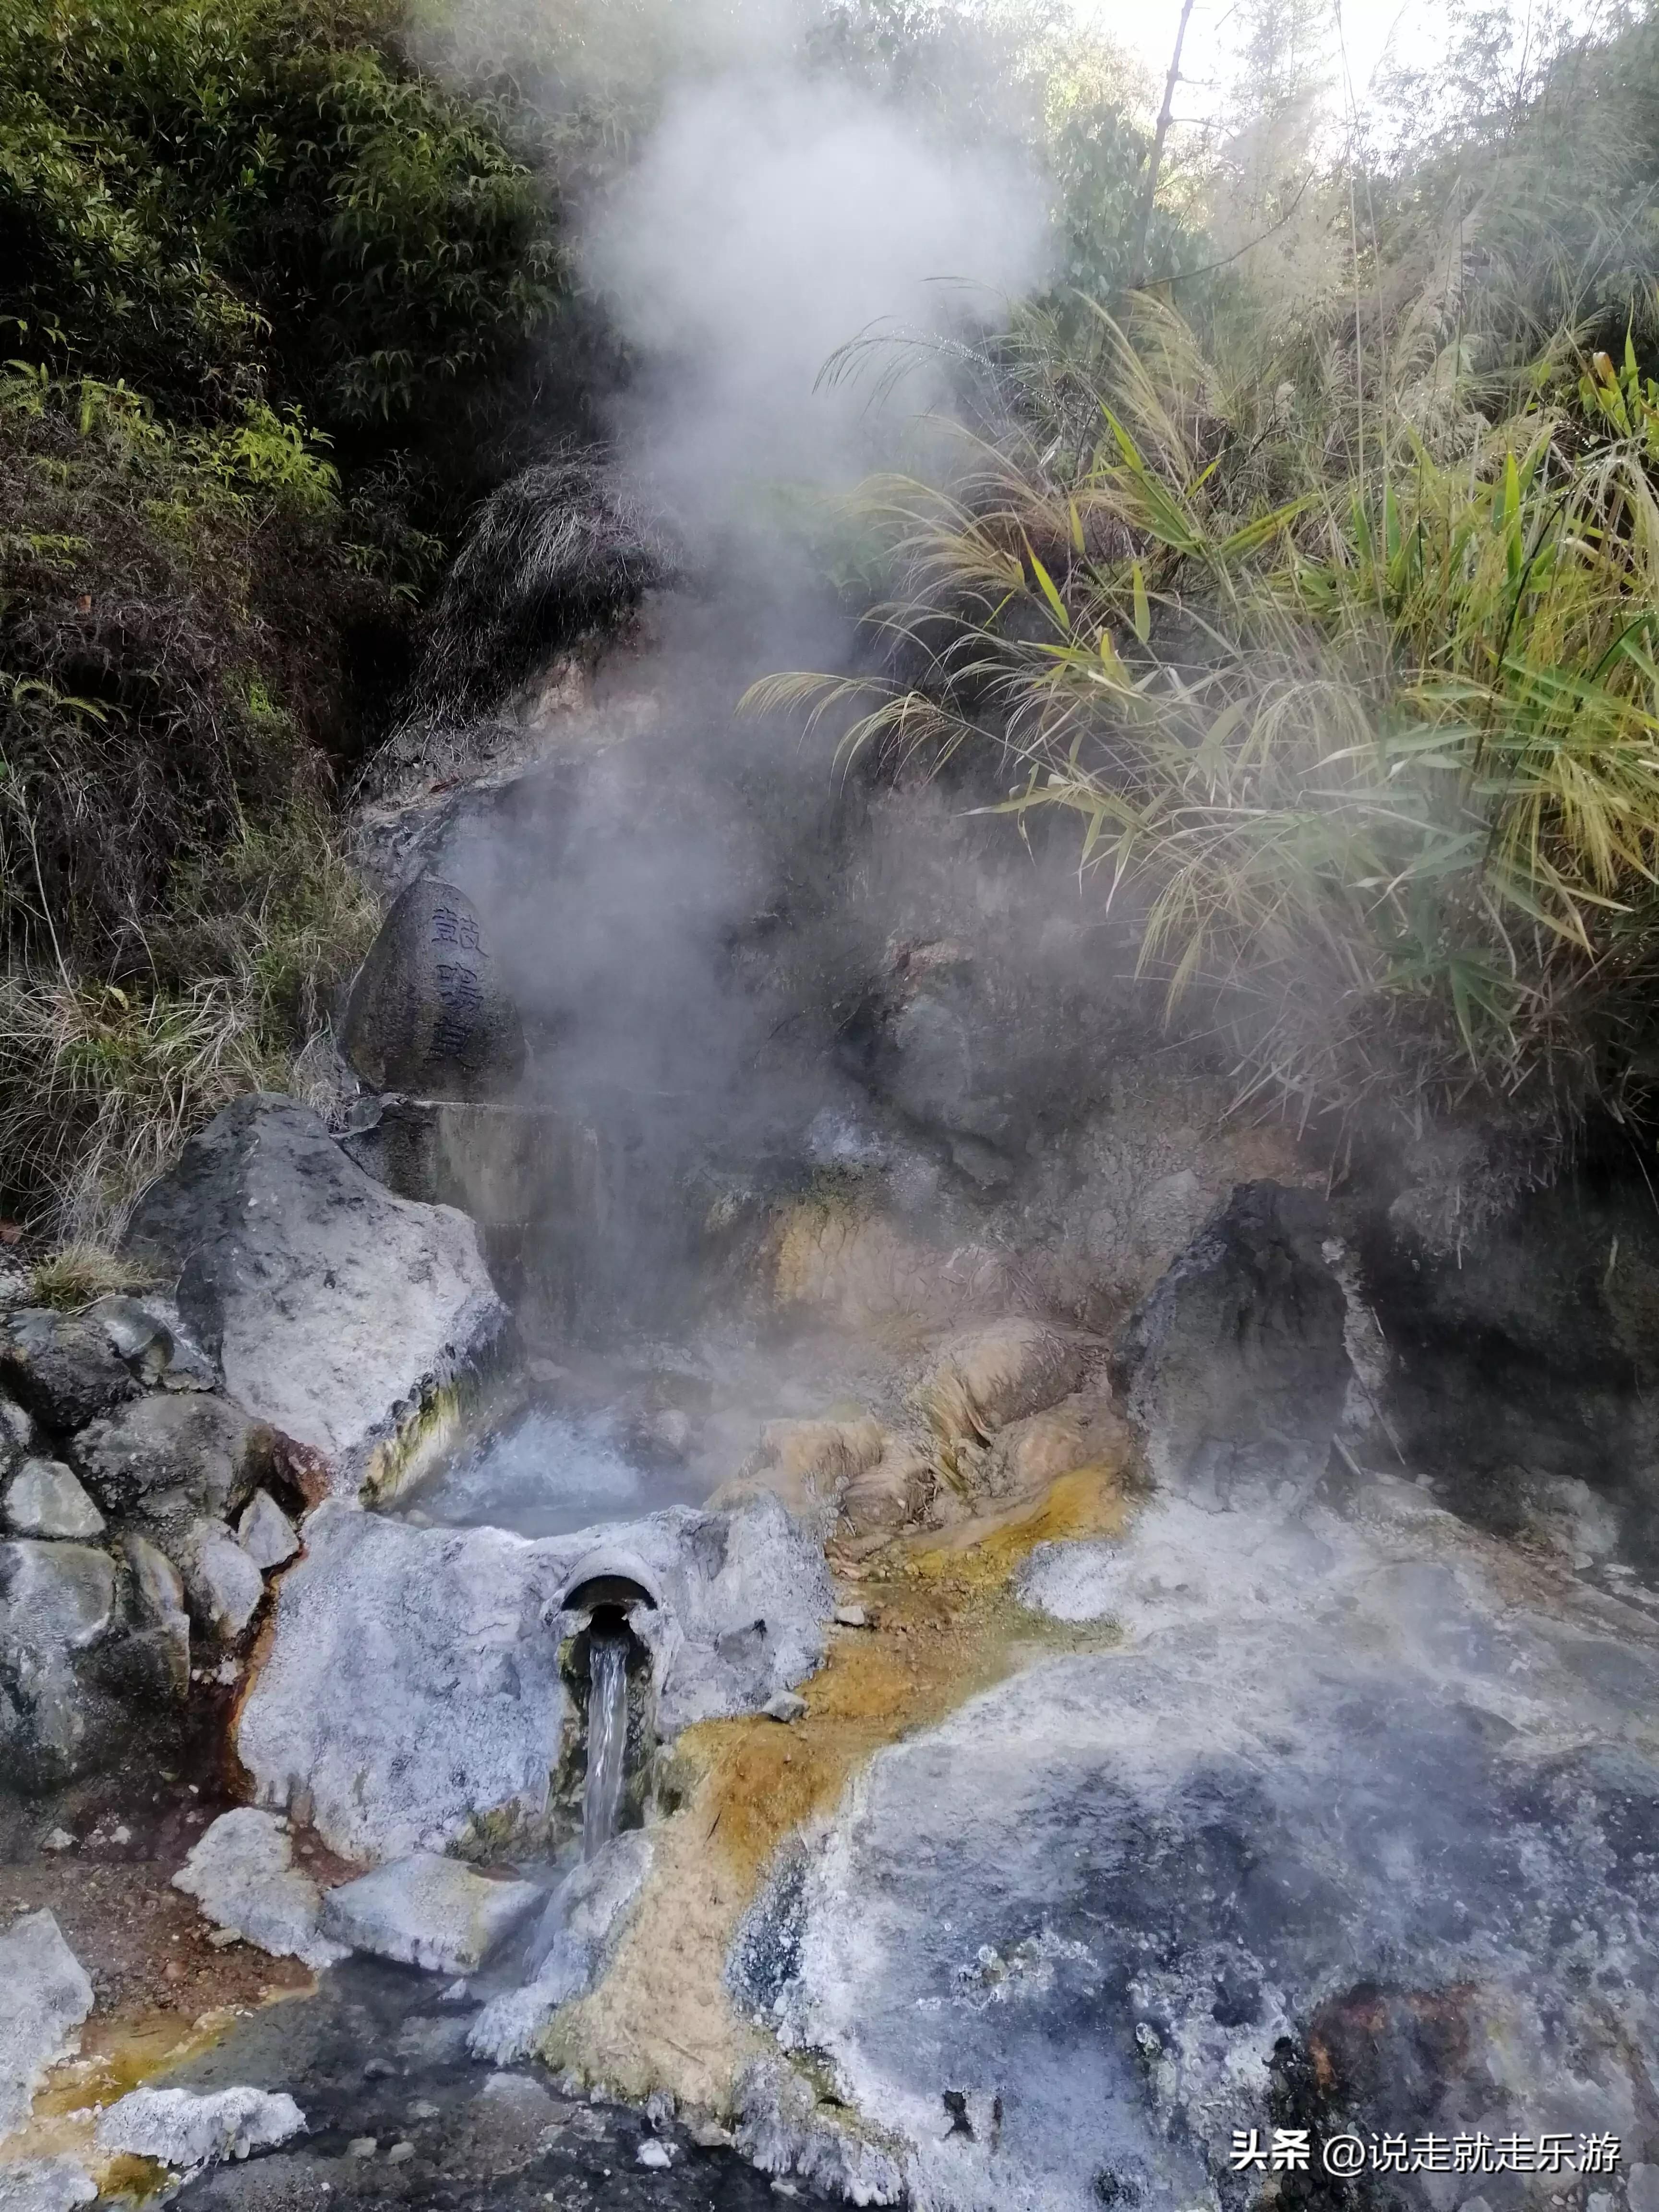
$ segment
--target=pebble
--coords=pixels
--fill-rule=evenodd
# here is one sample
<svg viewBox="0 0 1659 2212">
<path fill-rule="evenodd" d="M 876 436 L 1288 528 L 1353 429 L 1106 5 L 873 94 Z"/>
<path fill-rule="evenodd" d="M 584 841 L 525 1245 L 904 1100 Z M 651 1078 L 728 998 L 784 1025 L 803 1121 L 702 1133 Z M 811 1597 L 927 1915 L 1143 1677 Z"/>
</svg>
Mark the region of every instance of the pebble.
<svg viewBox="0 0 1659 2212">
<path fill-rule="evenodd" d="M 641 2142 L 636 2152 L 636 2163 L 646 2168 L 660 2171 L 668 2169 L 672 2164 L 672 2154 L 668 2148 L 654 2138 L 647 2138 Z"/>
<path fill-rule="evenodd" d="M 392 2145 L 388 2154 L 388 2163 L 399 2164 L 412 2159 L 415 2155 L 415 2144 L 408 2140 L 401 2140 Z"/>
<path fill-rule="evenodd" d="M 362 2136 L 351 2140 L 346 2147 L 346 2156 L 355 2159 L 370 2159 L 375 2155 L 378 2148 L 378 2140 L 372 2136 Z"/>
<path fill-rule="evenodd" d="M 61 1852 L 74 1848 L 75 1840 L 74 1836 L 59 1826 L 52 1829 L 42 1840 L 41 1849 L 50 1852 Z"/>
<path fill-rule="evenodd" d="M 805 1701 L 793 1692 L 783 1690 L 775 1694 L 761 1710 L 765 1716 L 782 1723 L 792 1723 L 804 1717 L 807 1710 Z"/>
<path fill-rule="evenodd" d="M 410 2117 L 416 2120 L 428 2120 L 439 2117 L 440 2108 L 436 2105 L 426 2100 L 417 2100 L 410 2106 Z"/>
<path fill-rule="evenodd" d="M 868 1624 L 868 1619 L 865 1607 L 858 1605 L 837 1606 L 834 1614 L 835 1622 L 841 1626 L 856 1629 L 865 1628 Z"/>
<path fill-rule="evenodd" d="M 210 1931 L 206 1937 L 207 1943 L 216 1949 L 224 1949 L 241 1941 L 240 1931 L 231 1929 L 216 1929 Z"/>
</svg>

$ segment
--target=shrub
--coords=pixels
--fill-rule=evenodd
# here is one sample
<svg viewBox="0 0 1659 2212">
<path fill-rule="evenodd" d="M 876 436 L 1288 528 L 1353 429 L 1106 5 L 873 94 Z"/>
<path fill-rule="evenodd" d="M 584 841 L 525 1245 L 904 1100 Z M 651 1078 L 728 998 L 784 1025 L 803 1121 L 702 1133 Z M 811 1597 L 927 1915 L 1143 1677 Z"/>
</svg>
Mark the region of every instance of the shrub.
<svg viewBox="0 0 1659 2212">
<path fill-rule="evenodd" d="M 301 405 L 312 421 L 373 451 L 387 432 L 415 435 L 497 370 L 551 315 L 562 289 L 555 222 L 526 168 L 508 152 L 489 109 L 447 93 L 404 60 L 394 40 L 401 9 L 377 0 L 0 0 L 0 311 L 21 325 L 20 351 L 108 382 L 123 379 L 169 412 L 229 412 L 252 395 Z"/>
<path fill-rule="evenodd" d="M 177 1141 L 239 1088 L 281 1080 L 289 1057 L 325 1020 L 329 994 L 362 946 L 369 910 L 335 849 L 326 766 L 288 702 L 323 719 L 330 635 L 346 610 L 373 592 L 341 549 L 333 471 L 295 421 L 250 400 L 225 424 L 171 429 L 126 389 L 14 372 L 0 380 L 0 1150 L 7 1200 L 80 1235 L 101 1235 Z"/>
</svg>

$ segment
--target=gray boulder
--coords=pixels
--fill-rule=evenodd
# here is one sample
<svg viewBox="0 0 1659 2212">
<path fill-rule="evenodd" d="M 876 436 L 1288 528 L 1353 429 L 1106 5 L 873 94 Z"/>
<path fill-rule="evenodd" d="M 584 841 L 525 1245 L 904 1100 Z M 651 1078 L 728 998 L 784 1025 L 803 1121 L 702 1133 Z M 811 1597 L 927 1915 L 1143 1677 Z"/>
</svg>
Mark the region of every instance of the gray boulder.
<svg viewBox="0 0 1659 2212">
<path fill-rule="evenodd" d="M 1157 1483 L 1216 1506 L 1304 1492 L 1323 1474 L 1352 1373 L 1345 1342 L 1346 1304 L 1340 1285 L 1321 1252 L 1329 1218 L 1316 1193 L 1262 1182 L 1241 1185 L 1125 1325 L 1112 1349 L 1112 1377 L 1127 1415 L 1142 1433 L 1148 1468 Z"/>
<path fill-rule="evenodd" d="M 136 1393 L 139 1387 L 104 1329 L 88 1318 L 33 1307 L 0 1318 L 0 1381 L 38 1420 L 54 1431 L 71 1431 Z"/>
<path fill-rule="evenodd" d="M 479 1830 L 539 1838 L 550 1812 L 550 1778 L 560 1761 L 568 1709 L 557 1648 L 580 1620 L 559 1609 L 574 1581 L 600 1571 L 624 1576 L 659 1601 L 634 1609 L 629 1620 L 651 1651 L 658 1729 L 669 1735 L 694 1721 L 761 1709 L 770 1696 L 805 1678 L 820 1662 L 835 1600 L 820 1551 L 773 1496 L 761 1493 L 729 1513 L 675 1508 L 624 1526 L 532 1542 L 498 1529 L 425 1529 L 330 1502 L 307 1516 L 306 1555 L 283 1577 L 274 1610 L 274 1635 L 238 1719 L 236 1749 L 263 1804 L 283 1808 L 307 1792 L 318 1832 L 343 1856 L 372 1861 L 444 1848 Z"/>
<path fill-rule="evenodd" d="M 15 1467 L 38 1449 L 39 1439 L 35 1424 L 27 1411 L 17 1401 L 0 1391 L 0 1471 Z"/>
<path fill-rule="evenodd" d="M 342 1032 L 342 1049 L 356 1073 L 374 1090 L 463 1099 L 495 1096 L 516 1081 L 526 1059 L 522 1024 L 477 909 L 462 890 L 428 877 L 414 882 L 396 899 L 355 983 Z"/>
<path fill-rule="evenodd" d="M 251 1492 L 269 1447 L 269 1435 L 241 1409 L 218 1395 L 151 1393 L 88 1425 L 74 1443 L 74 1457 L 88 1487 L 108 1513 L 123 1516 L 137 1514 L 161 1526 L 179 1526 L 202 1514 L 220 1517 L 240 1506 Z"/>
<path fill-rule="evenodd" d="M 96 1642 L 110 1627 L 115 1611 L 116 1585 L 113 1563 L 105 1552 L 79 1544 L 18 1540 L 0 1544 L 0 1642 L 50 1644 L 82 1650 Z"/>
<path fill-rule="evenodd" d="M 237 1540 L 260 1571 L 268 1571 L 286 1563 L 300 1549 L 300 1540 L 292 1526 L 267 1491 L 257 1491 L 236 1524 Z"/>
<path fill-rule="evenodd" d="M 901 2145 L 907 2202 L 965 2212 L 1245 2203 L 1229 2158 L 1236 2130 L 1310 2127 L 1316 2152 L 1334 2135 L 1612 2134 L 1639 2149 L 1653 2129 L 1645 2058 L 1659 2031 L 1659 1631 L 1650 1620 L 1465 1529 L 1404 1482 L 1379 1482 L 1345 1514 L 1309 1503 L 1215 1511 L 1182 1498 L 1155 1498 L 1123 1541 L 1049 1549 L 1027 1572 L 1026 1599 L 1121 1631 L 1110 1646 L 1044 1661 L 967 1704 L 948 1722 L 878 1754 L 823 1834 L 781 1870 L 739 1940 L 730 1971 L 743 2009 L 772 2025 L 805 2094 L 793 2142 L 774 2094 L 756 2118 L 771 2162 L 810 2166 L 835 2102 L 854 2131 Z M 1389 2177 L 1401 2203 L 1443 2212 L 1459 2201 L 1427 2172 Z"/>
<path fill-rule="evenodd" d="M 33 1791 L 48 1789 L 103 1763 L 118 1739 L 123 1718 L 118 1690 L 105 1683 L 101 1664 L 117 1615 L 117 1583 L 113 1561 L 102 1551 L 68 1542 L 18 1540 L 0 1544 L 0 1769 L 9 1780 Z"/>
<path fill-rule="evenodd" d="M 191 1630 L 185 1607 L 183 1580 L 176 1567 L 157 1547 L 136 1532 L 128 1534 L 124 1547 L 132 1574 L 134 1606 L 141 1624 L 140 1633 L 151 1639 L 160 1656 L 165 1680 L 175 1697 L 186 1697 L 189 1688 Z"/>
<path fill-rule="evenodd" d="M 439 1395 L 490 1352 L 505 1324 L 506 1312 L 489 1280 L 472 1224 L 457 1211 L 395 1199 L 347 1158 L 312 1110 L 281 1096 L 258 1095 L 235 1102 L 189 1143 L 177 1168 L 144 1195 L 130 1229 L 131 1247 L 178 1277 L 177 1302 L 187 1324 L 218 1359 L 228 1392 L 251 1413 L 328 1458 L 343 1492 L 392 1477 L 405 1434 Z"/>
<path fill-rule="evenodd" d="M 187 1592 L 198 1618 L 224 1643 L 234 1642 L 246 1627 L 263 1598 L 264 1583 L 258 1566 L 222 1523 L 198 1519 L 184 1539 L 180 1559 Z"/>
<path fill-rule="evenodd" d="M 270 1813 L 243 1806 L 221 1815 L 203 1834 L 173 1880 L 173 1887 L 195 1898 L 204 1917 L 274 1956 L 295 1956 L 315 1971 L 345 1957 L 347 1948 L 325 1938 L 319 1927 L 323 1893 L 318 1882 L 294 1863 L 292 1839 L 287 1820 Z"/>
<path fill-rule="evenodd" d="M 0 2139 L 15 2131 L 27 2119 L 34 2094 L 52 2064 L 79 2049 L 79 2028 L 94 2008 L 94 1993 L 90 1979 L 64 1940 L 53 1915 L 46 1910 L 22 1915 L 0 1934 Z"/>
<path fill-rule="evenodd" d="M 5 1485 L 0 1501 L 0 1516 L 9 1529 L 21 1535 L 71 1540 L 94 1537 L 104 1530 L 104 1519 L 70 1469 L 59 1462 L 29 1457 Z"/>
<path fill-rule="evenodd" d="M 544 1902 L 545 1893 L 532 1882 L 490 1879 L 452 1858 L 419 1852 L 391 1863 L 329 1892 L 323 1902 L 320 1927 L 329 1939 L 351 1948 L 452 1977 L 472 1973 Z"/>
<path fill-rule="evenodd" d="M 85 1317 L 102 1328 L 122 1358 L 143 1381 L 152 1383 L 160 1380 L 172 1362 L 175 1347 L 173 1337 L 162 1319 L 137 1299 L 125 1295 L 112 1294 L 95 1299 L 85 1310 Z"/>
<path fill-rule="evenodd" d="M 175 2170 L 192 2172 L 228 2158 L 244 2159 L 255 2151 L 276 2147 L 305 2129 L 305 2116 L 291 2095 L 240 2086 L 207 2094 L 177 2088 L 138 2088 L 117 2101 L 100 2115 L 95 2133 L 100 2148 L 149 2159 Z"/>
</svg>

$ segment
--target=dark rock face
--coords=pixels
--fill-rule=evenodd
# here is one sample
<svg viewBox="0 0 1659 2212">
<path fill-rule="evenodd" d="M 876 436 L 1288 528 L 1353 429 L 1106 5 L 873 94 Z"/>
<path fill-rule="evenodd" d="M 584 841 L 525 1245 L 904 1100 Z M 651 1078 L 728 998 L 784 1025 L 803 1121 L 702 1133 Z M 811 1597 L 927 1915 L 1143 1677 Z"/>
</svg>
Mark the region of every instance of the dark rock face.
<svg viewBox="0 0 1659 2212">
<path fill-rule="evenodd" d="M 1241 1186 L 1125 1325 L 1113 1352 L 1112 1373 L 1129 1417 L 1143 1431 L 1150 1469 L 1158 1482 L 1206 1503 L 1224 1506 L 1249 1495 L 1306 1488 L 1323 1473 L 1352 1370 L 1344 1340 L 1344 1293 L 1320 1249 L 1330 1225 L 1324 1202 L 1312 1193 L 1265 1182 Z"/>
<path fill-rule="evenodd" d="M 342 1035 L 342 1048 L 357 1074 L 374 1089 L 441 1097 L 474 1098 L 499 1094 L 518 1079 L 526 1057 L 522 1025 L 477 909 L 458 887 L 424 878 L 412 884 L 395 902 L 354 987 Z"/>
<path fill-rule="evenodd" d="M 1583 1568 L 1616 1559 L 1650 1575 L 1659 1566 L 1659 1216 L 1643 1175 L 1583 1171 L 1520 1200 L 1505 1218 L 1468 1239 L 1459 1253 L 1431 1252 L 1395 1210 L 1361 1219 L 1352 1235 L 1362 1257 L 1365 1294 L 1377 1314 L 1390 1355 L 1382 1405 L 1403 1457 L 1430 1476 L 1444 1504 L 1495 1533 L 1547 1539 Z"/>
<path fill-rule="evenodd" d="M 49 1788 L 100 1763 L 109 1753 L 121 1717 L 118 1705 L 98 1681 L 97 1650 L 117 1621 L 117 1576 L 112 1560 L 101 1550 L 68 1542 L 17 1540 L 0 1545 L 0 1769 L 13 1784 L 35 1790 Z"/>
<path fill-rule="evenodd" d="M 104 1328 L 90 1320 L 40 1308 L 14 1313 L 0 1324 L 0 1381 L 38 1420 L 56 1430 L 71 1430 L 136 1394 L 138 1385 Z"/>
<path fill-rule="evenodd" d="M 205 1514 L 222 1519 L 246 1502 L 256 1483 L 270 1434 L 222 1398 L 194 1393 L 145 1396 L 123 1407 L 114 1416 L 90 1423 L 75 1441 L 75 1458 L 88 1486 L 111 1515 L 138 1514 L 149 1520 Z"/>
</svg>

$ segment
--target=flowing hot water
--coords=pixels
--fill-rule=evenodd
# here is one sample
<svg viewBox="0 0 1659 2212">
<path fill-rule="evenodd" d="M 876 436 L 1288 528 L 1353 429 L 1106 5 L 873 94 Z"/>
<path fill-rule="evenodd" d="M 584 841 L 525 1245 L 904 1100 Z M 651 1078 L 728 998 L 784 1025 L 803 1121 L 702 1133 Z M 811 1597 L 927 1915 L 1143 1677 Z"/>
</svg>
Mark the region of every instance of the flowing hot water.
<svg viewBox="0 0 1659 2212">
<path fill-rule="evenodd" d="M 591 1638 L 589 1651 L 588 1745 L 583 1810 L 583 1851 L 586 1858 L 594 1857 L 616 1832 L 623 1783 L 628 1718 L 627 1645 L 623 1638 L 597 1634 Z"/>
</svg>

